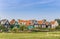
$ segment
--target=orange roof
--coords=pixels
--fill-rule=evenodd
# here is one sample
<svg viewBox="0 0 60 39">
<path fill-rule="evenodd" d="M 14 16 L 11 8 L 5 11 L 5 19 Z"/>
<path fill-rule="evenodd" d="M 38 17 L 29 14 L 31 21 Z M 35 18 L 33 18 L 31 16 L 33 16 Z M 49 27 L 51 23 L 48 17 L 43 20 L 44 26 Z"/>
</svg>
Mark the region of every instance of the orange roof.
<svg viewBox="0 0 60 39">
<path fill-rule="evenodd" d="M 43 24 L 43 20 L 41 20 L 37 22 L 39 23 L 37 24 Z"/>
<path fill-rule="evenodd" d="M 13 18 L 10 22 L 10 24 L 14 24 L 15 22 L 15 20 Z"/>
<path fill-rule="evenodd" d="M 50 22 L 46 22 L 46 25 L 50 24 L 48 23 Z"/>
<path fill-rule="evenodd" d="M 26 21 L 24 20 L 18 20 L 19 23 L 24 22 Z"/>
<path fill-rule="evenodd" d="M 27 26 L 31 24 L 31 21 L 29 20 L 27 20 L 26 23 Z"/>
<path fill-rule="evenodd" d="M 52 21 L 49 23 L 54 24 L 55 24 L 56 21 Z"/>
<path fill-rule="evenodd" d="M 22 22 L 27 24 L 24 25 L 28 25 L 27 26 L 31 24 L 31 21 L 29 20 L 18 20 L 19 23 L 23 23 Z"/>
</svg>

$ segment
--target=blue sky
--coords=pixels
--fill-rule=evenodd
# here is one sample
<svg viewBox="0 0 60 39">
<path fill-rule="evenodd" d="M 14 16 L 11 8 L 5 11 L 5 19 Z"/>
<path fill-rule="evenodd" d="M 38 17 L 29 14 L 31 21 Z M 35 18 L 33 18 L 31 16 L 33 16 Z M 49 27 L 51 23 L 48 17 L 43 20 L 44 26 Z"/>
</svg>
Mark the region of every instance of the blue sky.
<svg viewBox="0 0 60 39">
<path fill-rule="evenodd" d="M 60 0 L 0 0 L 0 19 L 6 19 L 4 18 L 9 19 L 27 19 L 25 20 L 31 19 L 35 19 L 39 20 L 43 19 L 52 20 L 56 18 L 60 18 Z"/>
</svg>

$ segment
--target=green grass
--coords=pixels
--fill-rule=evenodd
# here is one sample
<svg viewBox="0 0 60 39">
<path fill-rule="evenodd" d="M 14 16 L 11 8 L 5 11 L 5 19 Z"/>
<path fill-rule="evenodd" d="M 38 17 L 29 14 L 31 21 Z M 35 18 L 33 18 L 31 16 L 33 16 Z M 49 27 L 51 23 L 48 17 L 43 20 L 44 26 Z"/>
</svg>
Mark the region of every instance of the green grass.
<svg viewBox="0 0 60 39">
<path fill-rule="evenodd" d="M 0 33 L 0 39 L 60 39 L 60 32 L 37 32 L 35 33 Z"/>
</svg>

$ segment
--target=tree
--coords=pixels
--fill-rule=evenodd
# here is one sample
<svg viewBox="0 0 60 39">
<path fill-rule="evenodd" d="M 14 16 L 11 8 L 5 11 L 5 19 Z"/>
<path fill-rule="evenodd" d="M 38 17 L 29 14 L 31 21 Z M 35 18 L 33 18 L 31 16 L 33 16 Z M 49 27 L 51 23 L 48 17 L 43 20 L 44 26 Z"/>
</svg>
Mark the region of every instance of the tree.
<svg viewBox="0 0 60 39">
<path fill-rule="evenodd" d="M 14 27 L 12 30 L 12 32 L 16 32 L 14 33 L 19 32 L 19 29 L 16 27 Z"/>
<path fill-rule="evenodd" d="M 60 19 L 55 19 L 55 21 L 57 21 L 60 26 Z"/>
<path fill-rule="evenodd" d="M 10 28 L 13 29 L 14 27 L 14 25 L 10 25 Z"/>
<path fill-rule="evenodd" d="M 57 25 L 56 30 L 59 30 L 60 32 L 60 26 L 58 26 Z"/>
<path fill-rule="evenodd" d="M 20 28 L 21 31 L 23 31 L 27 30 L 27 27 L 25 25 L 21 25 Z"/>
</svg>

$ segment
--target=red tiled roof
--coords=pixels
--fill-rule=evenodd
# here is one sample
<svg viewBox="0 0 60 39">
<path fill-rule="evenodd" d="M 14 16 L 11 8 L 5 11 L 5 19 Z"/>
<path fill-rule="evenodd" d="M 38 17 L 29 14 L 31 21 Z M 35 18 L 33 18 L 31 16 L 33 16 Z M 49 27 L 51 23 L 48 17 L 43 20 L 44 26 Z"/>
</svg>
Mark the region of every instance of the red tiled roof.
<svg viewBox="0 0 60 39">
<path fill-rule="evenodd" d="M 10 24 L 14 24 L 15 22 L 15 20 L 13 18 L 10 22 Z"/>
<path fill-rule="evenodd" d="M 46 25 L 50 24 L 48 23 L 50 22 L 46 22 Z"/>
<path fill-rule="evenodd" d="M 52 21 L 49 23 L 54 24 L 55 24 L 56 21 Z"/>
<path fill-rule="evenodd" d="M 43 20 L 41 20 L 37 22 L 39 23 L 37 24 L 43 24 Z"/>
<path fill-rule="evenodd" d="M 27 20 L 26 23 L 27 26 L 31 24 L 31 21 L 29 20 Z"/>
<path fill-rule="evenodd" d="M 25 25 L 27 26 L 31 24 L 31 21 L 29 20 L 18 20 L 18 23 L 23 23 L 21 22 L 26 23 Z"/>
<path fill-rule="evenodd" d="M 19 23 L 24 22 L 26 21 L 24 20 L 18 20 Z"/>
</svg>

